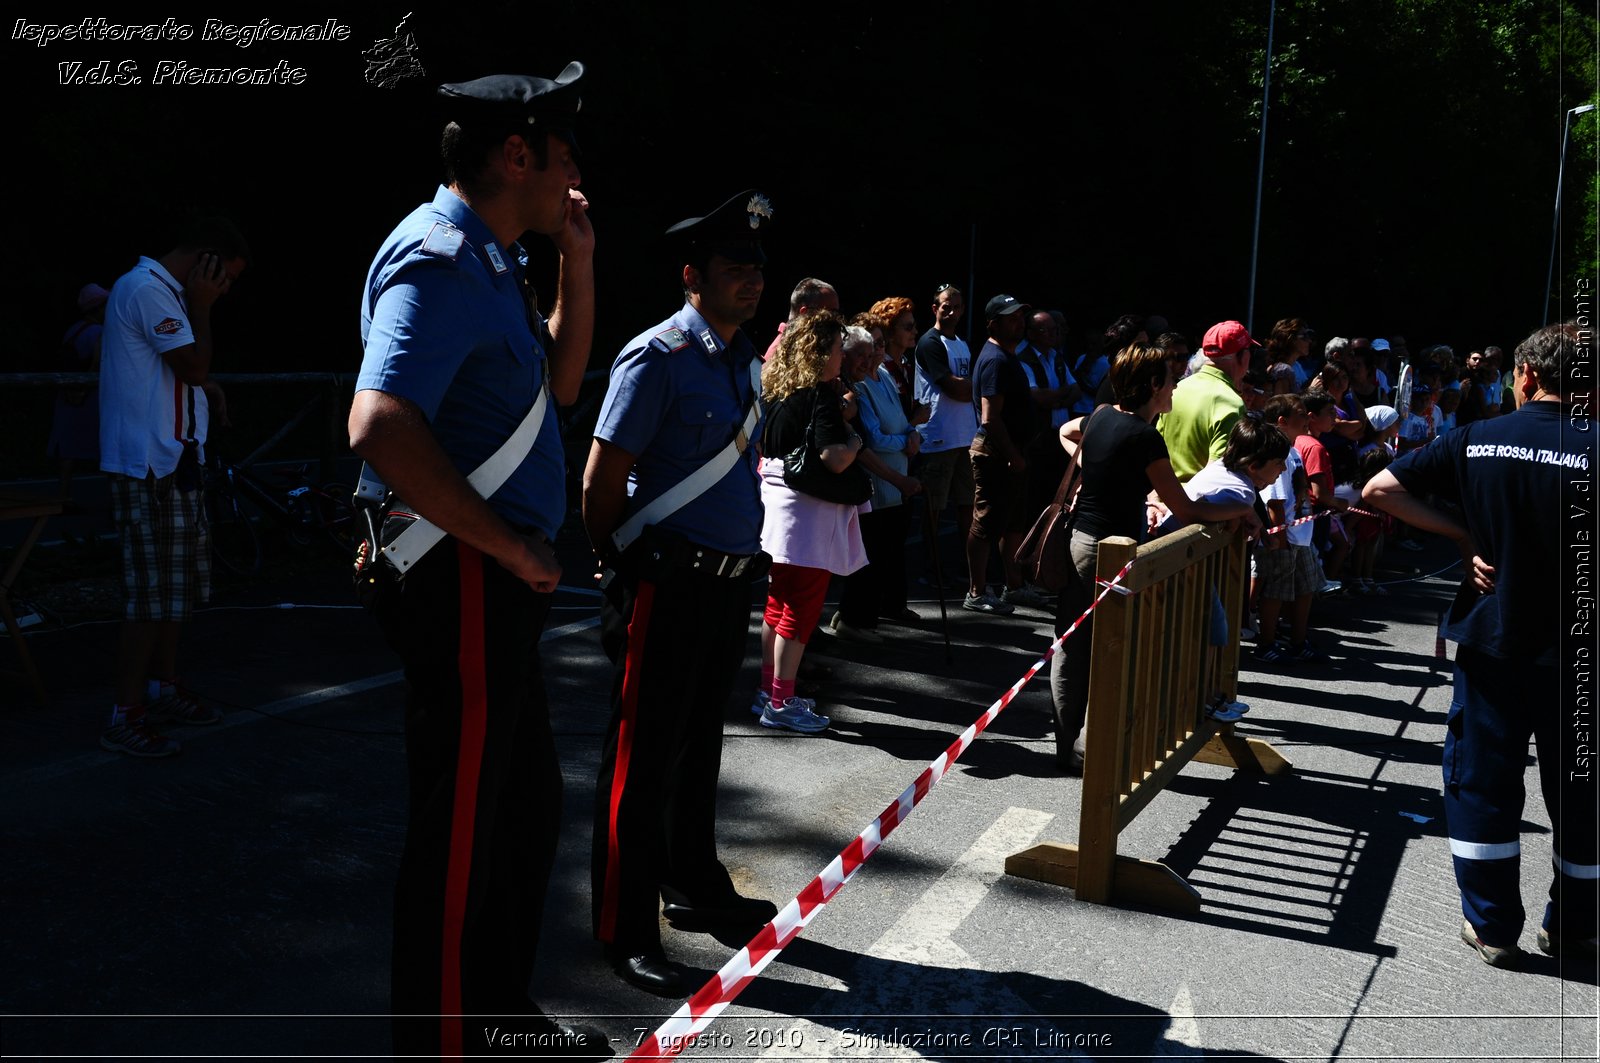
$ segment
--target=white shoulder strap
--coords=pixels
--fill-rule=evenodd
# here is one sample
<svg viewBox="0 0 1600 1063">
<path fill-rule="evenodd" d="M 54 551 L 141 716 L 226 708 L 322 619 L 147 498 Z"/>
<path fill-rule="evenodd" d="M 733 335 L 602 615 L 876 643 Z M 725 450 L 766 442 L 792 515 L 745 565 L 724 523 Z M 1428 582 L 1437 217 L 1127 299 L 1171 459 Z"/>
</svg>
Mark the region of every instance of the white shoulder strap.
<svg viewBox="0 0 1600 1063">
<path fill-rule="evenodd" d="M 488 498 L 507 480 L 531 450 L 538 436 L 547 412 L 549 391 L 547 379 L 541 388 L 534 404 L 514 433 L 487 459 L 467 477 L 467 481 L 481 497 Z M 400 533 L 393 542 L 383 548 L 383 554 L 403 574 L 442 539 L 445 533 L 430 521 L 420 517 Z M 357 493 L 362 497 L 370 497 L 371 483 L 377 480 L 364 465 Z"/>
<path fill-rule="evenodd" d="M 757 357 L 749 363 L 753 392 L 752 402 L 739 431 L 732 441 L 693 473 L 638 511 L 612 534 L 612 542 L 618 551 L 624 551 L 636 541 L 646 526 L 657 523 L 697 498 L 721 479 L 740 459 L 747 448 L 759 417 L 761 393 L 760 377 L 762 362 Z"/>
</svg>

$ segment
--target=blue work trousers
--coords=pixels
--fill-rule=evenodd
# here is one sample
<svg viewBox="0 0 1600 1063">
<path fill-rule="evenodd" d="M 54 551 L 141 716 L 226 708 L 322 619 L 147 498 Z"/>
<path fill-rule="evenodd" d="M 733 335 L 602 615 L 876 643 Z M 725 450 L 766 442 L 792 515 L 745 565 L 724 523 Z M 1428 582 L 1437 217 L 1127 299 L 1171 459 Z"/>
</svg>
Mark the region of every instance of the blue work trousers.
<svg viewBox="0 0 1600 1063">
<path fill-rule="evenodd" d="M 1524 776 L 1530 735 L 1534 740 L 1544 800 L 1553 826 L 1554 867 L 1543 924 L 1552 934 L 1579 939 L 1595 936 L 1599 860 L 1596 851 L 1597 782 L 1592 770 L 1579 768 L 1575 721 L 1557 669 L 1495 658 L 1461 645 L 1457 653 L 1453 695 L 1444 747 L 1444 809 L 1463 913 L 1484 943 L 1502 948 L 1517 944 L 1526 917 L 1520 887 L 1520 829 L 1525 798 Z"/>
</svg>

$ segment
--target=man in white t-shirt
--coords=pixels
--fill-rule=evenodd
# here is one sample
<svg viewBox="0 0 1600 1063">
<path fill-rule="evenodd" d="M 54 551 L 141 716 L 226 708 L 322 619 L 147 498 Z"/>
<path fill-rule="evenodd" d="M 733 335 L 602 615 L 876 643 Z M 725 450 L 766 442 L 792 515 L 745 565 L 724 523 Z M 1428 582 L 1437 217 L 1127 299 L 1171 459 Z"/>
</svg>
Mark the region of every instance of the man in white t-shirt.
<svg viewBox="0 0 1600 1063">
<path fill-rule="evenodd" d="M 209 423 L 209 378 L 212 355 L 210 309 L 245 269 L 249 254 L 242 235 L 226 219 L 202 218 L 187 225 L 174 249 L 159 258 L 144 257 L 115 283 L 107 303 L 100 374 L 101 469 L 108 474 L 116 522 L 123 542 L 125 610 L 117 654 L 115 704 L 100 743 L 104 748 L 143 757 L 171 756 L 180 745 L 155 730 L 153 724 L 215 724 L 221 717 L 177 685 L 177 654 L 182 622 L 209 593 L 209 565 L 200 489 L 200 471 Z"/>
<path fill-rule="evenodd" d="M 942 285 L 936 293 L 933 309 L 936 324 L 920 337 L 915 349 L 915 399 L 931 408 L 928 420 L 917 428 L 922 441 L 916 475 L 923 485 L 926 504 L 937 521 L 948 501 L 955 504 L 960 542 L 969 538 L 973 507 L 973 480 L 968 450 L 977 432 L 977 419 L 972 403 L 972 353 L 957 331 L 965 309 L 963 293 L 952 285 Z"/>
</svg>

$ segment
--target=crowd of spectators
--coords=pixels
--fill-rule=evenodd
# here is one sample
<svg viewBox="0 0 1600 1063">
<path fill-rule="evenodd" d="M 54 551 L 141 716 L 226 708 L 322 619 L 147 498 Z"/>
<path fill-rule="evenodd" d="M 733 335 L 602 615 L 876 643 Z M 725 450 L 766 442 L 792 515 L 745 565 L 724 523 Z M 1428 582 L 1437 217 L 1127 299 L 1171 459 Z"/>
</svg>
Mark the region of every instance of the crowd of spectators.
<svg viewBox="0 0 1600 1063">
<path fill-rule="evenodd" d="M 1415 532 L 1358 504 L 1362 488 L 1398 455 L 1429 444 L 1450 428 L 1512 409 L 1498 347 L 1486 347 L 1461 359 L 1445 344 L 1411 353 L 1404 337 L 1319 337 L 1302 318 L 1283 318 L 1258 342 L 1239 321 L 1218 322 L 1195 343 L 1160 316 L 1122 315 L 1074 352 L 1064 314 L 1003 293 L 983 301 L 982 319 L 963 331 L 966 293 L 942 284 L 927 305 L 932 325 L 918 337 L 917 303 L 906 297 L 883 298 L 853 317 L 841 336 L 842 370 L 831 384 L 873 483 L 872 501 L 854 519 L 866 562 L 847 571 L 838 611 L 822 624 L 835 638 L 882 643 L 881 625 L 918 622 L 908 603 L 907 541 L 923 529 L 913 517 L 925 507 L 935 525 L 951 509 L 965 567 L 946 572 L 945 584 L 965 609 L 1000 617 L 1022 609 L 1052 613 L 1060 635 L 1092 597 L 1098 541 L 1113 534 L 1143 540 L 1192 522 L 1238 522 L 1251 536 L 1251 580 L 1244 617 L 1216 619 L 1220 630 L 1237 623 L 1250 668 L 1295 668 L 1327 659 L 1338 648 L 1316 632 L 1316 601 L 1332 595 L 1385 597 L 1377 572 L 1385 549 L 1422 550 Z M 1052 499 L 1071 453 L 1084 471 L 1069 543 L 1074 578 L 1057 594 L 1025 582 L 1014 560 L 1017 542 Z M 1091 629 L 1085 628 L 1051 662 L 1058 762 L 1069 772 L 1081 768 Z M 807 315 L 841 306 L 833 286 L 809 277 L 795 288 L 788 330 Z M 799 699 L 796 730 L 822 730 L 815 700 Z M 1225 720 L 1249 708 L 1218 696 L 1210 708 Z M 772 704 L 766 661 L 756 707 Z M 778 692 L 793 697 L 791 668 Z"/>
</svg>

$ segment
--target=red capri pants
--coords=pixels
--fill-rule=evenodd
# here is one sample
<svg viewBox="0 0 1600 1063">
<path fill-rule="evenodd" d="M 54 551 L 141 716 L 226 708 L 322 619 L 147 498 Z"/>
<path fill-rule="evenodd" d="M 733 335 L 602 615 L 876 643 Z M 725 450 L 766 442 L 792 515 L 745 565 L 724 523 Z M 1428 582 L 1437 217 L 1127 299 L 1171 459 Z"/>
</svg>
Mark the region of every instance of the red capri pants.
<svg viewBox="0 0 1600 1063">
<path fill-rule="evenodd" d="M 826 569 L 798 566 L 774 562 L 769 572 L 769 592 L 763 620 L 786 640 L 807 644 L 821 615 L 831 574 Z"/>
</svg>

